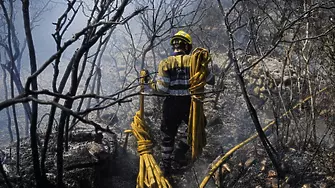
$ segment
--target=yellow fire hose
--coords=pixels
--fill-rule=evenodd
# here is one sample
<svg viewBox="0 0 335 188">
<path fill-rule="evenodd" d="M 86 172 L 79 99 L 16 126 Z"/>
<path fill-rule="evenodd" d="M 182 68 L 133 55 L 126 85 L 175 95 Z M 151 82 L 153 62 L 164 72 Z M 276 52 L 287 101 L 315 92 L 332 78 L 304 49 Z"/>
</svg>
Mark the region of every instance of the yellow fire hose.
<svg viewBox="0 0 335 188">
<path fill-rule="evenodd" d="M 204 91 L 204 87 L 206 83 L 206 73 L 208 65 L 210 58 L 209 53 L 206 49 L 200 48 L 196 48 L 193 52 L 191 57 L 190 78 L 190 93 L 192 94 L 192 98 L 189 117 L 188 130 L 188 142 L 191 146 L 192 150 L 192 162 L 201 154 L 203 148 L 206 144 L 205 125 L 205 118 L 203 110 L 203 104 L 204 94 L 202 94 Z"/>
<path fill-rule="evenodd" d="M 256 133 L 250 137 L 230 150 L 215 163 L 211 168 L 206 176 L 203 180 L 200 185 L 200 188 L 204 188 L 208 182 L 210 178 L 215 172 L 229 157 L 231 155 L 237 150 L 242 147 L 248 143 L 252 140 L 256 138 L 257 138 L 258 134 Z M 294 106 L 294 107 L 287 111 L 278 118 L 282 118 L 288 115 L 291 111 L 295 109 L 310 99 L 311 99 L 312 95 L 309 96 L 305 98 L 305 99 Z M 275 124 L 275 121 L 273 119 L 268 125 L 263 128 L 263 131 L 265 131 L 270 127 Z M 317 94 L 319 94 L 323 92 L 329 88 L 325 87 L 316 93 Z"/>
<path fill-rule="evenodd" d="M 153 144 L 152 144 L 150 136 L 148 132 L 148 128 L 144 122 L 144 96 L 140 94 L 140 109 L 134 117 L 134 120 L 131 124 L 132 129 L 131 131 L 137 139 L 138 147 L 138 152 L 140 156 L 139 169 L 137 180 L 137 188 L 170 188 L 172 187 L 168 181 L 164 176 L 159 166 L 155 160 L 152 153 Z M 143 91 L 143 85 L 144 81 L 145 71 L 141 71 L 141 82 L 142 84 L 141 91 Z M 129 130 L 125 131 L 129 133 Z"/>
</svg>

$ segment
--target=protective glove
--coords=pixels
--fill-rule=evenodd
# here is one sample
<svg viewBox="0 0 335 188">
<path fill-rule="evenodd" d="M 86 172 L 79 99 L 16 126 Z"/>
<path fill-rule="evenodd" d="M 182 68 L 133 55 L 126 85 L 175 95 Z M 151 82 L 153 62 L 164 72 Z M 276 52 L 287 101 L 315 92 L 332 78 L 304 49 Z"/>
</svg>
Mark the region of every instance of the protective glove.
<svg viewBox="0 0 335 188">
<path fill-rule="evenodd" d="M 144 69 L 142 70 L 145 71 L 144 82 L 147 83 L 151 80 L 150 74 L 148 70 Z"/>
</svg>

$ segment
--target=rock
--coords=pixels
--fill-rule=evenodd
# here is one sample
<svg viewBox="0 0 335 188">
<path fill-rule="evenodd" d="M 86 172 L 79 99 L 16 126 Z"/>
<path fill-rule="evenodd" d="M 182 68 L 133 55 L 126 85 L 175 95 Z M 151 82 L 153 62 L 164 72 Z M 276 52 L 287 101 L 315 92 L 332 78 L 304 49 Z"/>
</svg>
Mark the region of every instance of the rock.
<svg viewBox="0 0 335 188">
<path fill-rule="evenodd" d="M 75 132 L 71 134 L 70 135 L 69 141 L 74 142 L 78 142 L 93 141 L 96 135 L 94 133 L 90 132 Z"/>
<path fill-rule="evenodd" d="M 278 179 L 276 178 L 267 178 L 266 182 L 266 186 L 270 188 L 278 188 Z"/>
<path fill-rule="evenodd" d="M 244 166 L 247 168 L 250 167 L 253 163 L 254 165 L 255 160 L 255 159 L 256 158 L 252 157 L 250 158 L 245 162 Z"/>
<path fill-rule="evenodd" d="M 273 170 L 269 170 L 268 173 L 268 177 L 271 178 L 277 177 L 277 172 Z"/>
<path fill-rule="evenodd" d="M 311 185 L 309 184 L 305 184 L 301 187 L 304 188 L 311 188 Z"/>
<path fill-rule="evenodd" d="M 260 171 L 263 171 L 261 172 L 265 171 L 266 167 L 266 160 L 265 159 L 261 161 L 261 167 Z"/>
<path fill-rule="evenodd" d="M 325 183 L 321 183 L 320 186 L 320 188 L 327 188 L 327 184 Z"/>
<path fill-rule="evenodd" d="M 78 133 L 73 136 L 69 146 L 69 151 L 64 153 L 64 181 L 66 185 L 70 188 L 91 188 L 98 187 L 100 179 L 101 172 L 108 172 L 109 168 L 111 168 L 110 162 L 115 154 L 116 143 L 116 139 L 115 135 L 108 133 L 100 133 L 96 134 L 92 133 Z M 50 171 L 56 173 L 56 164 L 55 168 Z M 105 173 L 105 175 L 112 176 L 108 173 Z M 111 178 L 110 176 L 105 178 Z"/>
<path fill-rule="evenodd" d="M 95 142 L 91 142 L 87 144 L 87 148 L 90 155 L 94 157 L 98 160 L 103 159 L 101 160 L 106 159 L 106 158 L 109 154 L 109 151 L 105 149 L 103 145 Z"/>
</svg>

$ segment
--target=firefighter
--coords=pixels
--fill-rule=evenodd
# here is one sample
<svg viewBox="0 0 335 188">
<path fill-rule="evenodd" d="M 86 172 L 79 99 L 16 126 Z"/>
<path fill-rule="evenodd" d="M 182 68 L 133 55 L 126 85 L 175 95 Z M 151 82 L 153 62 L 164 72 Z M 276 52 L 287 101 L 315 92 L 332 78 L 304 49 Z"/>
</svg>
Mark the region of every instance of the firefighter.
<svg viewBox="0 0 335 188">
<path fill-rule="evenodd" d="M 175 141 L 178 129 L 182 122 L 188 123 L 191 102 L 191 98 L 189 90 L 190 69 L 191 61 L 192 39 L 189 34 L 181 30 L 179 31 L 171 38 L 170 43 L 173 50 L 173 54 L 159 63 L 158 74 L 155 83 L 149 76 L 145 79 L 154 90 L 161 93 L 168 94 L 163 103 L 163 112 L 160 130 L 161 130 L 161 158 L 160 167 L 165 176 L 169 176 L 171 172 L 171 162 L 174 161 L 181 166 L 186 165 L 187 163 L 185 156 L 190 147 L 187 143 L 186 135 L 177 143 L 175 151 L 174 150 Z M 214 85 L 214 76 L 208 69 L 206 80 L 208 84 Z"/>
</svg>

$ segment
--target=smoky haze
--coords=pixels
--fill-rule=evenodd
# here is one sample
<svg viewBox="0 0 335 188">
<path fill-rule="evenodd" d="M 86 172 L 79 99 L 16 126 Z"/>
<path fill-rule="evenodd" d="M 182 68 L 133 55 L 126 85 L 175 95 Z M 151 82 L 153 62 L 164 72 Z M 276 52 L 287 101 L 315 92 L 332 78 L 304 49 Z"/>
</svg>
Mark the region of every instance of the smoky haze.
<svg viewBox="0 0 335 188">
<path fill-rule="evenodd" d="M 99 64 L 99 68 L 101 71 L 101 87 L 99 93 L 103 95 L 111 94 L 133 82 L 138 77 L 137 72 L 144 66 L 154 72 L 157 67 L 157 64 L 160 59 L 169 55 L 171 50 L 168 44 L 168 38 L 175 32 L 179 26 L 183 26 L 187 31 L 187 21 L 196 19 L 192 14 L 192 7 L 197 7 L 188 2 L 179 5 L 174 1 L 150 1 L 149 5 L 146 1 L 132 1 L 130 5 L 125 9 L 124 17 L 128 16 L 135 10 L 144 6 L 158 6 L 160 3 L 165 8 L 155 12 L 155 9 L 150 9 L 144 13 L 147 15 L 140 15 L 129 21 L 129 24 L 117 26 L 111 37 L 110 41 L 106 47 Z M 38 68 L 44 64 L 56 51 L 56 44 L 52 35 L 55 33 L 56 23 L 67 7 L 67 1 L 60 0 L 54 1 L 30 1 L 32 33 L 36 55 Z M 30 74 L 30 62 L 25 40 L 24 29 L 21 10 L 23 8 L 20 1 L 14 2 L 13 16 L 13 22 L 16 30 L 15 33 L 18 39 L 20 49 L 23 49 L 22 57 L 16 63 L 20 73 L 21 81 L 24 87 L 25 80 Z M 86 26 L 90 9 L 92 9 L 93 2 L 89 1 L 81 1 L 82 7 L 78 9 L 77 15 L 67 29 L 62 39 L 64 41 L 70 40 L 74 34 L 79 32 Z M 82 37 L 63 52 L 59 66 L 59 76 L 56 83 L 59 84 L 60 80 L 74 53 L 82 42 Z M 52 90 L 52 82 L 54 71 L 53 65 L 49 65 L 37 78 L 39 89 L 43 89 Z M 120 107 L 111 107 L 111 111 L 121 111 L 126 112 L 123 119 L 129 122 L 131 115 L 136 111 L 137 101 Z M 18 122 L 23 128 L 27 121 L 24 117 L 24 111 L 21 104 L 16 105 L 18 113 Z M 0 111 L 0 116 L 2 120 L 1 127 L 5 134 L 2 135 L 7 135 L 7 121 L 6 109 Z M 7 72 L 6 79 L 0 86 L 0 101 L 6 100 L 4 93 L 5 82 L 9 87 L 10 78 Z M 150 25 L 158 20 L 153 20 L 150 16 L 152 12 L 156 14 L 161 28 L 155 33 L 149 33 L 157 26 Z M 50 106 L 40 105 L 39 119 L 49 108 Z M 89 76 L 89 68 L 87 68 L 82 76 L 85 81 Z M 168 19 L 173 19 L 173 27 L 171 28 L 171 23 L 165 19 L 166 13 L 170 14 Z M 79 91 L 82 91 L 84 87 L 84 80 L 79 84 Z M 172 8 L 181 6 L 179 12 L 172 12 Z M 51 97 L 41 96 L 41 99 L 51 100 Z M 0 77 L 5 77 L 4 72 L 0 70 Z M 64 90 L 66 92 L 69 88 L 69 83 L 67 83 Z M 154 51 L 159 46 L 165 50 Z M 148 25 L 141 24 L 146 18 Z M 94 106 L 97 101 L 93 100 L 90 106 Z M 67 18 L 67 22 L 73 13 L 71 11 Z M 6 55 L 2 55 L 2 61 L 6 60 Z M 158 57 L 154 58 L 153 53 L 157 53 Z M 4 48 L 1 48 L 3 54 L 5 54 Z M 18 95 L 16 88 L 14 96 Z M 2 33 L 6 33 L 5 26 Z M 92 93 L 96 93 L 91 86 Z M 98 48 L 93 45 L 92 49 Z M 183 16 L 182 12 L 186 14 L 187 16 Z M 12 98 L 9 94 L 7 97 Z M 153 38 L 153 43 L 150 42 Z"/>
<path fill-rule="evenodd" d="M 334 148 L 334 93 L 329 91 L 319 94 L 319 90 L 325 87 L 334 88 L 334 20 L 335 16 L 334 1 L 312 1 L 256 0 L 244 1 L 210 0 L 130 0 L 121 17 L 115 14 L 122 2 L 128 1 L 99 0 L 89 0 L 77 1 L 59 24 L 58 20 L 72 1 L 63 0 L 43 1 L 30 1 L 32 33 L 37 61 L 37 69 L 43 67 L 50 57 L 56 54 L 57 45 L 53 35 L 56 31 L 57 23 L 60 28 L 60 46 L 72 43 L 60 56 L 59 65 L 57 57 L 37 76 L 38 96 L 39 101 L 37 123 L 31 117 L 32 125 L 38 125 L 37 131 L 32 131 L 31 143 L 40 134 L 46 137 L 46 127 L 52 128 L 52 133 L 57 132 L 57 155 L 51 154 L 57 157 L 57 176 L 62 177 L 62 162 L 67 135 L 61 131 L 73 130 L 66 127 L 68 125 L 84 129 L 105 131 L 110 130 L 117 133 L 119 141 L 123 142 L 125 129 L 129 129 L 134 116 L 139 108 L 138 87 L 139 70 L 147 68 L 154 78 L 160 60 L 172 54 L 169 40 L 174 33 L 181 29 L 191 34 L 193 41 L 193 47 L 204 47 L 209 49 L 212 59 L 209 67 L 216 76 L 216 86 L 206 86 L 206 96 L 203 102 L 208 123 L 206 128 L 208 141 L 202 156 L 193 169 L 188 173 L 187 178 L 180 178 L 184 187 L 197 187 L 195 179 L 197 175 L 204 176 L 208 165 L 218 156 L 224 154 L 239 143 L 250 137 L 257 129 L 262 142 L 257 142 L 238 155 L 232 156 L 232 159 L 241 160 L 260 154 L 285 153 L 282 148 L 302 150 L 319 148 L 317 154 L 330 145 Z M 36 100 L 34 92 L 25 93 L 24 89 L 27 78 L 31 75 L 30 66 L 31 60 L 28 54 L 22 12 L 22 1 L 0 1 L 1 6 L 0 13 L 0 143 L 14 142 L 29 136 L 29 121 L 24 111 L 28 108 L 20 103 L 4 108 L 1 105 L 22 93 L 29 95 L 29 100 Z M 155 156 L 159 156 L 160 149 L 159 140 L 163 97 L 149 96 L 145 98 L 145 120 L 153 132 L 154 141 L 157 147 Z M 241 187 L 238 181 L 259 176 L 242 174 L 236 178 L 225 178 L 224 180 Z M 12 39 L 8 41 L 8 28 L 3 7 L 7 8 L 7 12 L 12 16 Z M 261 129 L 275 118 L 271 139 L 266 142 L 267 136 Z M 36 142 L 32 155 L 36 165 L 41 156 Z M 137 141 L 131 137 L 129 150 L 133 149 L 136 154 Z M 20 138 L 16 138 L 15 119 L 20 127 Z M 12 42 L 14 61 L 9 51 L 8 42 Z M 10 124 L 14 139 L 10 140 L 8 125 Z M 17 72 L 11 72 L 12 61 L 17 67 Z M 260 174 L 267 177 L 267 170 Z M 12 108 L 16 107 L 16 119 Z M 321 143 L 328 145 L 321 149 Z M 231 169 L 239 172 L 239 167 Z M 15 3 L 11 11 L 11 2 Z M 126 98 L 116 103 L 115 100 Z M 52 116 L 53 108 L 57 109 Z M 308 167 L 314 164 L 306 163 Z M 33 104 L 29 101 L 30 109 Z M 265 151 L 264 147 L 272 150 Z M 59 74 L 56 80 L 57 70 Z"/>
</svg>

